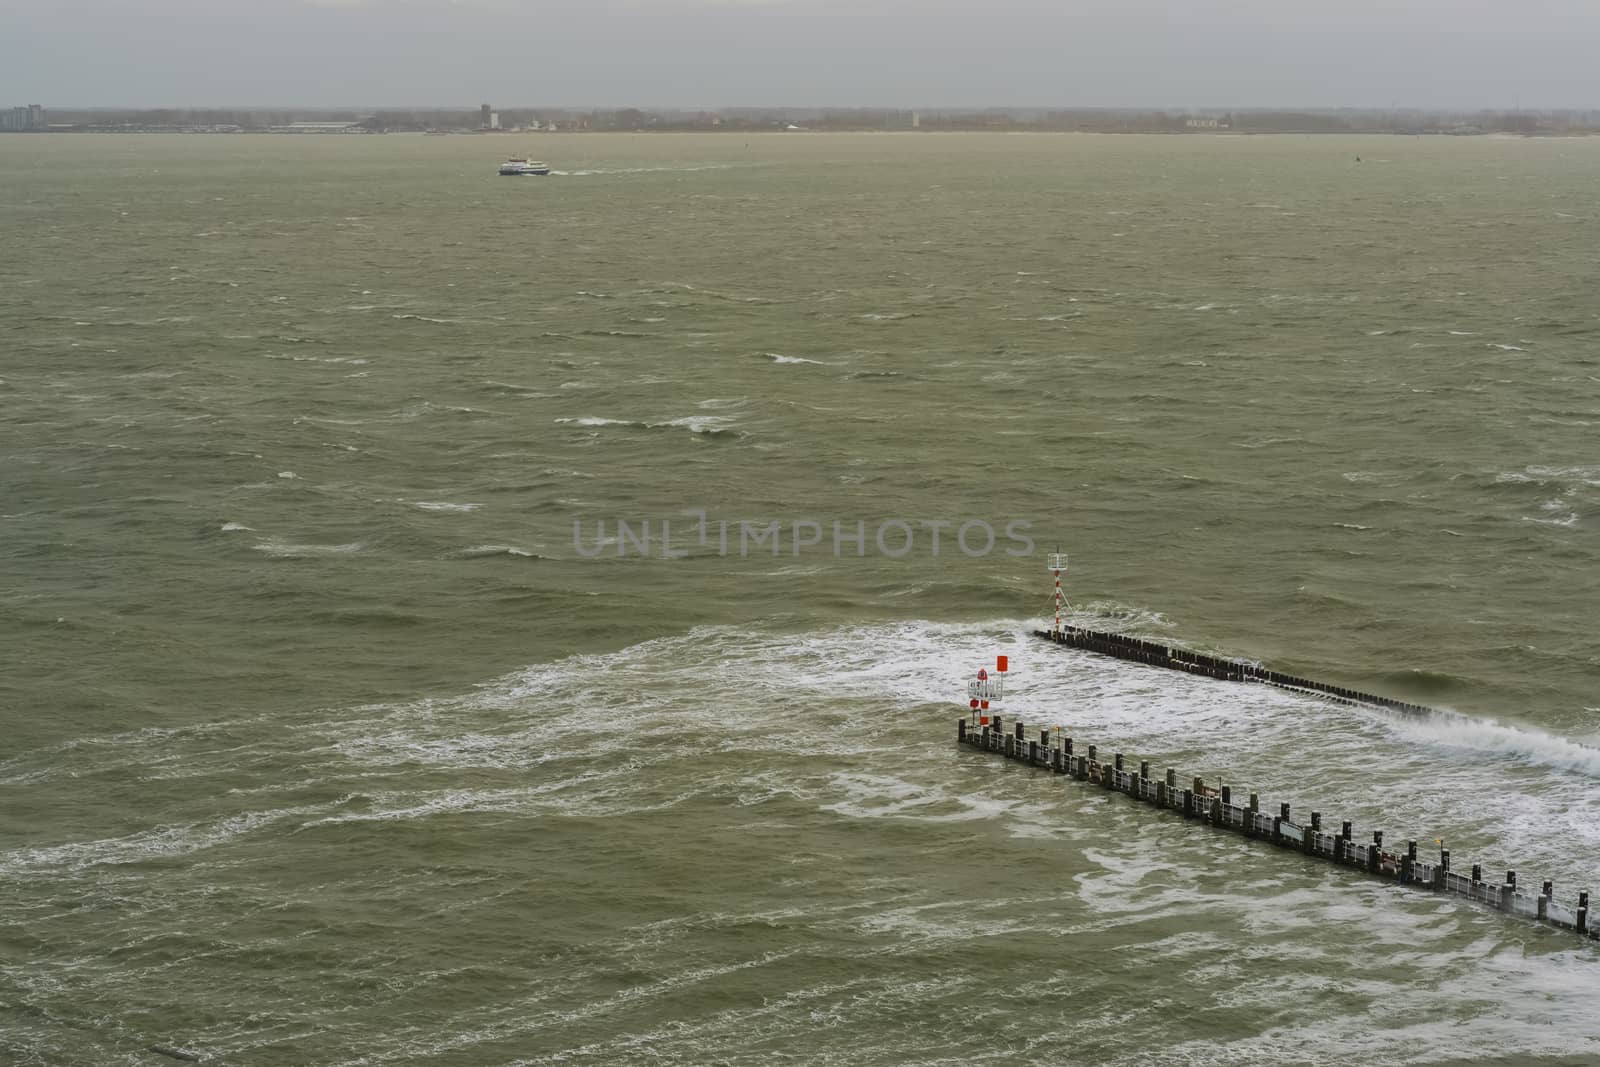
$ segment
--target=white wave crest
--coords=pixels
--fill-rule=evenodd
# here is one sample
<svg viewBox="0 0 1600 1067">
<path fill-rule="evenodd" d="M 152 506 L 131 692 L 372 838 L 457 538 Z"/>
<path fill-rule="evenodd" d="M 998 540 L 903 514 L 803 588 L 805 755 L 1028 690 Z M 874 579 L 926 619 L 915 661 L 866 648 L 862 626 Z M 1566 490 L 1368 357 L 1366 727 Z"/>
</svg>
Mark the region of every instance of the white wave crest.
<svg viewBox="0 0 1600 1067">
<path fill-rule="evenodd" d="M 616 426 L 637 426 L 641 424 L 633 421 L 603 417 L 585 416 L 587 417 L 568 417 L 558 418 L 553 421 L 558 424 L 570 424 L 587 427 Z"/>
<path fill-rule="evenodd" d="M 673 419 L 657 424 L 650 424 L 652 428 L 664 426 L 668 427 L 685 428 L 696 434 L 729 432 L 731 428 L 725 425 L 733 420 L 727 416 L 705 415 L 695 415 Z"/>
<path fill-rule="evenodd" d="M 1532 728 L 1504 724 L 1492 719 L 1442 713 L 1433 716 L 1397 720 L 1396 732 L 1432 744 L 1466 751 L 1499 755 L 1526 764 L 1535 764 L 1560 770 L 1575 771 L 1600 779 L 1600 749 Z"/>
<path fill-rule="evenodd" d="M 254 549 L 274 558 L 299 558 L 353 554 L 362 550 L 365 546 L 365 542 L 356 542 L 329 545 L 315 544 L 297 544 L 287 543 L 277 539 L 270 539 L 253 545 Z"/>
<path fill-rule="evenodd" d="M 479 558 L 500 555 L 504 555 L 528 558 L 542 558 L 537 553 L 514 546 L 493 544 L 484 544 L 469 547 L 460 551 L 458 555 L 464 558 Z"/>
</svg>

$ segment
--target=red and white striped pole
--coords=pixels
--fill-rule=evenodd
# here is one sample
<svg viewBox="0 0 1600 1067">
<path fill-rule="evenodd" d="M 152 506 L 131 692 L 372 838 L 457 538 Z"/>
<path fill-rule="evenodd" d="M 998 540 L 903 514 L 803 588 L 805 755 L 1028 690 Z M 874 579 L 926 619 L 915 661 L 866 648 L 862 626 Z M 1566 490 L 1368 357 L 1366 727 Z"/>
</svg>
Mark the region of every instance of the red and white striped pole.
<svg viewBox="0 0 1600 1067">
<path fill-rule="evenodd" d="M 1053 633 L 1059 637 L 1062 632 L 1061 614 L 1063 603 L 1063 594 L 1061 584 L 1061 574 L 1067 570 L 1067 555 L 1058 551 L 1047 556 L 1047 567 L 1054 573 L 1054 603 L 1055 613 Z"/>
</svg>

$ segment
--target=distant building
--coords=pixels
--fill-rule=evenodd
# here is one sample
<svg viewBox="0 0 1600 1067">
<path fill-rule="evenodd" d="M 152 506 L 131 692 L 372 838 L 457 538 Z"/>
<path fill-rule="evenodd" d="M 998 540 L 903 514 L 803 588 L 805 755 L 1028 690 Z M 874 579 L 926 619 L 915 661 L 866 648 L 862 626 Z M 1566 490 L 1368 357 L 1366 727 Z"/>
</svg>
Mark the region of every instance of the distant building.
<svg viewBox="0 0 1600 1067">
<path fill-rule="evenodd" d="M 1228 128 L 1227 124 L 1216 118 L 1194 117 L 1189 117 L 1184 121 L 1187 129 L 1223 129 Z"/>
<path fill-rule="evenodd" d="M 488 129 L 497 130 L 501 128 L 499 112 L 495 111 L 491 111 L 489 115 L 488 124 Z"/>
<path fill-rule="evenodd" d="M 355 134 L 364 134 L 370 132 L 361 122 L 316 122 L 306 121 L 270 126 L 270 132 L 277 133 Z"/>
<path fill-rule="evenodd" d="M 15 132 L 34 130 L 44 130 L 46 126 L 44 111 L 39 104 L 16 106 L 0 113 L 0 131 Z"/>
<path fill-rule="evenodd" d="M 485 129 L 490 128 L 492 113 L 489 103 L 483 103 L 480 108 L 480 128 Z"/>
</svg>

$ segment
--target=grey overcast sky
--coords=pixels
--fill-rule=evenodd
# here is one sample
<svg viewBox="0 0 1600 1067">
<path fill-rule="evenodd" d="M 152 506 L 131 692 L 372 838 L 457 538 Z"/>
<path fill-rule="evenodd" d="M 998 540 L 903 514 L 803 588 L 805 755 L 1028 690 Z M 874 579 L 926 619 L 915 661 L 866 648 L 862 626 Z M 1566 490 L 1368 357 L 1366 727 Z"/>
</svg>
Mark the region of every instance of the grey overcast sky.
<svg viewBox="0 0 1600 1067">
<path fill-rule="evenodd" d="M 554 105 L 690 107 L 760 105 L 1241 107 L 1245 106 L 1600 107 L 1600 0 L 842 0 L 210 0 L 0 0 L 0 104 L 39 102 L 49 106 L 293 106 Z"/>
</svg>

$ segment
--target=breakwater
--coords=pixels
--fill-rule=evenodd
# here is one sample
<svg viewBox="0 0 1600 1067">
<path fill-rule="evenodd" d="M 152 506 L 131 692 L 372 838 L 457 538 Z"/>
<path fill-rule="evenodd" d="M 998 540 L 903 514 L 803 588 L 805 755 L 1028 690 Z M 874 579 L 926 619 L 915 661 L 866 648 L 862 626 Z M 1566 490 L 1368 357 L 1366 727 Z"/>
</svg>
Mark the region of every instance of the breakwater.
<svg viewBox="0 0 1600 1067">
<path fill-rule="evenodd" d="M 1410 714 L 1434 714 L 1438 709 L 1269 670 L 1258 665 L 1204 654 L 1126 635 L 1063 625 L 1060 630 L 1035 630 L 1035 636 L 1054 643 L 1134 662 L 1223 680 L 1264 684 L 1280 688 L 1318 693 L 1342 701 L 1375 705 Z"/>
<path fill-rule="evenodd" d="M 1020 721 L 1005 729 L 1000 715 L 959 719 L 957 743 L 1050 771 L 1179 814 L 1196 825 L 1239 834 L 1413 888 L 1464 897 L 1500 910 L 1600 940 L 1600 932 L 1589 925 L 1589 892 L 1579 893 L 1575 907 L 1556 900 L 1552 881 L 1543 881 L 1538 894 L 1522 890 L 1516 871 L 1507 870 L 1503 881 L 1485 881 L 1482 865 L 1472 864 L 1469 875 L 1452 870 L 1450 850 L 1441 847 L 1437 860 L 1420 858 L 1415 839 L 1399 851 L 1385 850 L 1383 830 L 1371 831 L 1371 842 L 1357 841 L 1351 821 L 1340 822 L 1336 833 L 1325 827 L 1321 812 L 1313 811 L 1305 824 L 1294 820 L 1290 803 L 1280 803 L 1276 814 L 1264 809 L 1256 792 L 1238 803 L 1229 785 L 1211 786 L 1198 777 L 1181 781 L 1176 770 L 1168 768 L 1163 776 L 1151 778 L 1149 761 L 1138 761 L 1136 771 L 1122 753 L 1113 753 L 1110 761 L 1102 760 L 1095 744 L 1077 752 L 1073 739 L 1060 730 L 1043 729 L 1032 739 Z"/>
</svg>

